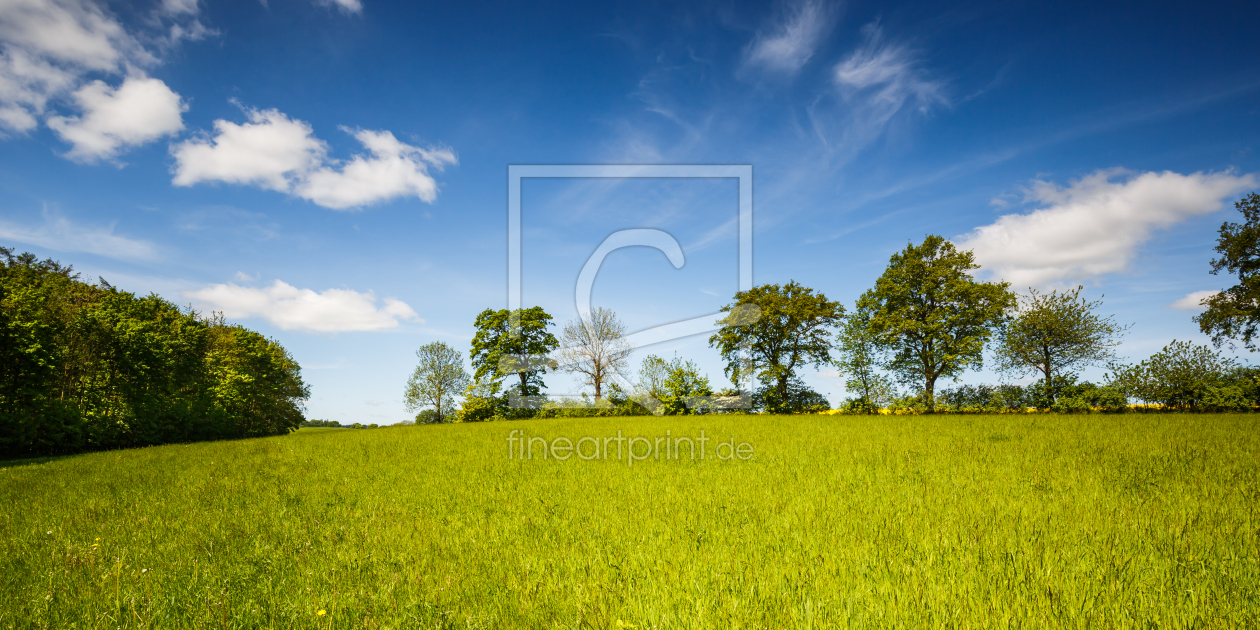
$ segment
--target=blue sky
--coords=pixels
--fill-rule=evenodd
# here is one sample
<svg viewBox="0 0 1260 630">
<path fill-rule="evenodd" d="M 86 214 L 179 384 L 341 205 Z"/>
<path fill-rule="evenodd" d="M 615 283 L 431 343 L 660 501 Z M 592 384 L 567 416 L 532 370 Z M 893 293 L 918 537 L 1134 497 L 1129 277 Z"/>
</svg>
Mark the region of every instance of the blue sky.
<svg viewBox="0 0 1260 630">
<path fill-rule="evenodd" d="M 892 252 L 935 232 L 975 251 L 987 276 L 1044 288 L 1082 285 L 1131 329 L 1121 352 L 1142 359 L 1173 339 L 1202 340 L 1185 297 L 1229 284 L 1207 273 L 1217 229 L 1239 197 L 1260 188 L 1260 50 L 1253 33 L 1260 10 L 1252 3 L 1081 4 L 1010 2 L 956 4 L 831 2 L 569 5 L 387 3 L 377 0 L 92 3 L 86 0 L 7 0 L 0 7 L 0 244 L 58 259 L 125 289 L 215 310 L 278 339 L 298 358 L 313 389 L 310 417 L 388 424 L 408 418 L 400 400 L 418 345 L 440 339 L 467 353 L 477 312 L 507 305 L 507 167 L 511 164 L 752 164 L 754 175 L 754 278 L 757 284 L 795 279 L 849 305 L 879 276 Z M 612 231 L 645 227 L 666 230 L 682 245 L 688 261 L 676 270 L 655 249 L 622 249 L 609 256 L 594 287 L 594 305 L 614 308 L 632 331 L 701 315 L 730 302 L 737 284 L 734 180 L 642 181 L 528 180 L 522 190 L 524 301 L 544 306 L 562 324 L 576 315 L 573 284 L 586 258 Z M 716 385 L 726 385 L 719 359 L 701 336 L 638 350 L 697 360 Z M 806 371 L 806 380 L 837 403 L 845 394 L 833 371 Z M 546 378 L 553 394 L 578 390 L 568 375 Z M 965 381 L 993 381 L 997 376 L 980 371 Z"/>
</svg>

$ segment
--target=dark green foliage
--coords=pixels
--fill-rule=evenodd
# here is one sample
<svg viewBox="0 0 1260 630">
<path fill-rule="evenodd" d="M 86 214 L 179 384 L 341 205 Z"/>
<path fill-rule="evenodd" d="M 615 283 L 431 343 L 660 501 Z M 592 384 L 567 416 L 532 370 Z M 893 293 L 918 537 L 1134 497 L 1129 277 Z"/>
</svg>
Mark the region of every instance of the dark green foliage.
<svg viewBox="0 0 1260 630">
<path fill-rule="evenodd" d="M 1050 410 L 1061 413 L 1087 413 L 1092 411 L 1109 412 L 1114 413 L 1126 411 L 1128 402 L 1127 398 L 1123 392 L 1117 387 L 1105 385 L 1101 386 L 1088 382 L 1078 384 L 1072 383 L 1060 388 L 1053 400 L 1049 405 Z M 1049 398 L 1042 394 L 1041 401 L 1045 401 Z"/>
<path fill-rule="evenodd" d="M 826 397 L 808 387 L 801 379 L 793 377 L 786 382 L 786 396 L 781 395 L 777 380 L 771 376 L 763 379 L 763 386 L 754 392 L 752 396 L 753 410 L 764 413 L 779 414 L 826 411 L 831 409 Z"/>
<path fill-rule="evenodd" d="M 422 409 L 415 417 L 415 424 L 433 424 L 442 422 L 443 420 L 441 416 L 436 409 Z"/>
<path fill-rule="evenodd" d="M 718 349 L 727 364 L 725 372 L 738 389 L 752 375 L 764 383 L 772 383 L 777 390 L 772 398 L 779 401 L 791 400 L 790 382 L 796 375 L 796 370 L 810 364 L 820 367 L 831 362 L 831 334 L 841 324 L 844 314 L 844 306 L 792 280 L 784 285 L 766 284 L 735 294 L 735 303 L 719 309 L 728 314 L 719 322 L 722 328 L 709 338 L 709 345 Z"/>
<path fill-rule="evenodd" d="M 1215 249 L 1222 257 L 1211 261 L 1211 273 L 1215 275 L 1223 270 L 1238 277 L 1238 284 L 1204 300 L 1206 311 L 1194 317 L 1202 332 L 1210 336 L 1217 347 L 1226 342 L 1241 340 L 1248 349 L 1255 351 L 1254 337 L 1260 324 L 1260 240 L 1260 194 L 1253 192 L 1234 205 L 1246 218 L 1243 224 L 1226 222 L 1220 227 L 1218 243 Z"/>
<path fill-rule="evenodd" d="M 138 297 L 102 282 L 93 285 L 80 281 L 71 268 L 0 247 L 0 401 L 0 456 L 19 457 L 190 441 L 283 434 L 297 427 L 303 420 L 301 402 L 310 395 L 296 363 L 277 342 L 218 318 L 206 319 L 153 295 Z"/>
<path fill-rule="evenodd" d="M 342 428 L 342 425 L 338 421 L 326 420 L 307 420 L 301 423 L 300 427 L 323 428 Z"/>
<path fill-rule="evenodd" d="M 513 376 L 519 381 L 509 386 L 520 396 L 539 396 L 545 388 L 542 377 L 553 364 L 547 355 L 558 347 L 559 342 L 547 327 L 552 325 L 552 317 L 539 306 L 517 311 L 487 309 L 478 315 L 474 323 L 476 332 L 472 341 L 471 362 L 474 369 L 473 378 L 480 382 L 498 381 Z"/>
</svg>

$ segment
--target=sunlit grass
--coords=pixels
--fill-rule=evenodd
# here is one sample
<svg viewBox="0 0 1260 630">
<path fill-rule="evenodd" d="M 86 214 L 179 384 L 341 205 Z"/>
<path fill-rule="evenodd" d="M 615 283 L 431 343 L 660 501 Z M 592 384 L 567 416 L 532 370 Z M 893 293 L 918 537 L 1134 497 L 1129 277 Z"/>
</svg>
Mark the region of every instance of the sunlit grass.
<svg viewBox="0 0 1260 630">
<path fill-rule="evenodd" d="M 1254 627 L 1260 623 L 1260 433 L 1253 415 L 1144 414 L 1112 416 L 745 416 L 573 419 L 357 430 L 304 430 L 291 436 L 101 453 L 0 467 L 0 627 L 209 627 L 763 628 L 861 626 Z M 752 460 L 557 461 L 508 459 L 507 434 L 515 428 L 530 436 L 699 435 L 753 444 Z"/>
</svg>

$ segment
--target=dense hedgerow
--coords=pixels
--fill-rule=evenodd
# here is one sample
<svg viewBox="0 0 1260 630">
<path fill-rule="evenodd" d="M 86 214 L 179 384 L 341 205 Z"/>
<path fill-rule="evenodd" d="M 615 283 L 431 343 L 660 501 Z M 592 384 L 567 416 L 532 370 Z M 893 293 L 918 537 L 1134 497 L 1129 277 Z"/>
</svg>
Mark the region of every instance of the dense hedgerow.
<svg viewBox="0 0 1260 630">
<path fill-rule="evenodd" d="M 0 419 L 0 457 L 19 457 L 202 440 L 277 435 L 295 429 L 303 420 L 302 402 L 309 394 L 297 364 L 278 342 L 217 317 L 206 318 L 154 295 L 140 297 L 117 289 L 102 280 L 97 284 L 85 283 L 69 266 L 0 248 Z"/>
</svg>

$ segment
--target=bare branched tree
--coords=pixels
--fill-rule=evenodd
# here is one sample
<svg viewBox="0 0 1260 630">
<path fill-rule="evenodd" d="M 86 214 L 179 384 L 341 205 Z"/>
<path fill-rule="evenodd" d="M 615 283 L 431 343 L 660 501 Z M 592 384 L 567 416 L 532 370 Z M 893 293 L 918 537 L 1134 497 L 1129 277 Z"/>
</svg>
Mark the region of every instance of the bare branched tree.
<svg viewBox="0 0 1260 630">
<path fill-rule="evenodd" d="M 617 318 L 613 311 L 601 307 L 593 310 L 586 316 L 570 322 L 564 328 L 559 355 L 560 368 L 568 372 L 583 375 L 585 384 L 593 386 L 595 400 L 601 400 L 603 385 L 615 376 L 623 377 L 632 348 L 625 338 L 625 326 Z"/>
</svg>

